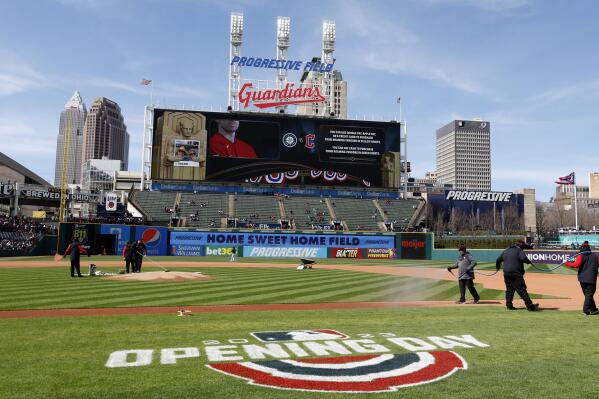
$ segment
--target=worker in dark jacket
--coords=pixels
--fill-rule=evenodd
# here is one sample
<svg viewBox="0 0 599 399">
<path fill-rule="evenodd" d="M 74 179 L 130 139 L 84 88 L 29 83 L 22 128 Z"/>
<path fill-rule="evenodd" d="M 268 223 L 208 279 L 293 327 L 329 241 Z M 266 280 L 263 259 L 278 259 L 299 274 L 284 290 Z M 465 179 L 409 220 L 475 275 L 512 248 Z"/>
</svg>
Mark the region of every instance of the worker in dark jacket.
<svg viewBox="0 0 599 399">
<path fill-rule="evenodd" d="M 448 271 L 458 268 L 458 278 L 460 297 L 456 303 L 463 304 L 466 302 L 465 297 L 466 286 L 473 297 L 473 303 L 477 304 L 480 298 L 474 286 L 473 279 L 474 281 L 474 268 L 477 264 L 474 258 L 466 249 L 465 245 L 461 245 L 458 250 L 460 255 L 454 265 L 447 268 Z"/>
<path fill-rule="evenodd" d="M 528 294 L 524 278 L 525 271 L 524 270 L 523 263 L 533 264 L 526 256 L 522 248 L 527 245 L 521 240 L 520 240 L 503 251 L 496 261 L 496 267 L 499 271 L 503 262 L 504 280 L 506 287 L 506 306 L 508 310 L 517 310 L 513 305 L 513 300 L 514 292 L 517 292 L 524 301 L 529 311 L 539 311 L 539 304 L 533 304 Z"/>
<path fill-rule="evenodd" d="M 594 296 L 596 289 L 599 263 L 598 256 L 592 253 L 589 246 L 589 250 L 583 251 L 576 255 L 574 260 L 565 262 L 564 265 L 570 267 L 578 269 L 578 281 L 579 281 L 585 298 L 583 306 L 583 313 L 587 315 L 599 315 L 599 311 L 594 300 Z"/>
<path fill-rule="evenodd" d="M 134 245 L 133 243 L 134 251 L 134 268 L 133 273 L 140 273 L 141 271 L 143 258 L 146 254 L 147 251 L 146 246 L 143 240 L 139 239 Z"/>
<path fill-rule="evenodd" d="M 87 251 L 79 242 L 76 237 L 71 244 L 67 248 L 65 252 L 65 256 L 70 254 L 70 269 L 71 277 L 75 277 L 75 271 L 78 277 L 82 277 L 80 269 L 80 255 L 85 254 L 90 255 Z"/>
<path fill-rule="evenodd" d="M 134 256 L 135 250 L 133 245 L 131 241 L 127 241 L 123 249 L 122 255 L 125 262 L 125 269 L 127 274 L 130 273 L 130 266 L 131 268 L 132 272 L 134 268 Z"/>
</svg>

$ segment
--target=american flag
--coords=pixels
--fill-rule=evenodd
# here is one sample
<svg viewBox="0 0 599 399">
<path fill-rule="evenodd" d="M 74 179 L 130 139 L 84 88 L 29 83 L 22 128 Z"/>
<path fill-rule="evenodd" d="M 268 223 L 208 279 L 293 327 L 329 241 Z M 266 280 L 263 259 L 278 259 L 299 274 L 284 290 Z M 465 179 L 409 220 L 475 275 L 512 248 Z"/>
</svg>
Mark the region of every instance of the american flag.
<svg viewBox="0 0 599 399">
<path fill-rule="evenodd" d="M 554 182 L 557 184 L 568 185 L 574 185 L 575 183 L 575 172 L 573 172 L 568 175 L 563 177 L 558 177 L 558 180 Z"/>
<path fill-rule="evenodd" d="M 152 80 L 145 79 L 141 79 L 140 84 L 141 85 L 147 86 L 152 84 Z"/>
</svg>

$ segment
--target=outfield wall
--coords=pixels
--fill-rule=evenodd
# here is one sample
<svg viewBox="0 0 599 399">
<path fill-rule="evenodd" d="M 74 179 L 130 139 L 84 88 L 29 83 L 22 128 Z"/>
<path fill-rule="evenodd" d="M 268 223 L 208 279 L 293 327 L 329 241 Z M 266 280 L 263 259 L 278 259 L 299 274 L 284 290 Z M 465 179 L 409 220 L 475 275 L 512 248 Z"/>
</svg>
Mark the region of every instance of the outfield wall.
<svg viewBox="0 0 599 399">
<path fill-rule="evenodd" d="M 150 256 L 230 256 L 235 248 L 236 255 L 241 257 L 340 258 L 373 259 L 430 259 L 433 243 L 432 233 L 354 233 L 339 231 L 308 231 L 229 229 L 225 230 L 211 229 L 170 228 L 151 226 L 138 226 L 94 224 L 62 223 L 60 227 L 60 235 L 58 252 L 63 253 L 70 242 L 76 238 L 94 254 L 103 253 L 120 255 L 126 241 L 141 239 L 145 242 Z"/>
<path fill-rule="evenodd" d="M 560 264 L 579 252 L 571 250 L 525 250 L 526 255 L 530 259 L 532 263 L 547 264 Z M 478 262 L 494 262 L 504 250 L 495 250 L 473 249 L 468 251 L 470 252 Z M 449 262 L 452 262 L 456 260 L 458 256 L 458 251 L 454 249 L 432 249 L 432 260 L 445 260 Z"/>
<path fill-rule="evenodd" d="M 491 250 L 481 249 L 471 249 L 469 251 L 478 262 L 495 262 L 497 258 L 502 252 L 504 250 L 489 249 Z M 433 249 L 431 260 L 441 260 L 454 261 L 458 258 L 459 254 L 457 249 Z"/>
</svg>

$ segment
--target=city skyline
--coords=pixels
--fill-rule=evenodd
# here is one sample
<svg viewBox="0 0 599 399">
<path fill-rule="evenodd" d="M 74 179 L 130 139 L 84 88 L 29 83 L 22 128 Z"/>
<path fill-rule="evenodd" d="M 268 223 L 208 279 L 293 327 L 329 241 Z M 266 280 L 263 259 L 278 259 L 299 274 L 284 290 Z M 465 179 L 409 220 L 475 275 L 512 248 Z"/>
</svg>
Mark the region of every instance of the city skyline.
<svg viewBox="0 0 599 399">
<path fill-rule="evenodd" d="M 324 18 L 337 21 L 336 65 L 348 83 L 348 117 L 388 120 L 400 115 L 395 99 L 402 98 L 403 113 L 408 122 L 408 157 L 416 178 L 435 168 L 435 130 L 450 120 L 478 117 L 493 123 L 492 148 L 493 190 L 510 191 L 523 187 L 536 188 L 540 200 L 547 200 L 553 195 L 555 178 L 576 170 L 580 178 L 597 169 L 591 146 L 585 145 L 599 125 L 593 113 L 599 92 L 599 74 L 593 69 L 597 59 L 597 29 L 592 20 L 599 6 L 589 2 L 562 3 L 519 0 L 438 0 L 391 2 L 310 2 L 300 5 L 264 1 L 253 4 L 183 1 L 172 4 L 83 0 L 65 0 L 26 4 L 5 4 L 6 23 L 0 29 L 0 123 L 4 152 L 51 182 L 55 154 L 58 118 L 66 99 L 77 89 L 88 99 L 103 95 L 120 103 L 131 137 L 129 170 L 140 170 L 143 107 L 149 102 L 151 88 L 138 85 L 141 78 L 153 79 L 153 96 L 162 104 L 211 109 L 227 108 L 228 20 L 230 11 L 242 11 L 245 15 L 244 55 L 274 56 L 276 16 L 291 16 L 290 59 L 309 59 L 320 54 L 320 23 Z M 244 77 L 262 77 L 254 71 L 243 70 Z M 72 47 L 79 48 L 80 59 L 73 61 Z M 26 16 L 32 28 L 18 23 Z M 289 75 L 290 82 L 299 80 L 299 76 Z M 65 47 L 63 37 L 69 37 L 70 45 Z M 179 22 L 201 20 L 201 24 Z"/>
</svg>

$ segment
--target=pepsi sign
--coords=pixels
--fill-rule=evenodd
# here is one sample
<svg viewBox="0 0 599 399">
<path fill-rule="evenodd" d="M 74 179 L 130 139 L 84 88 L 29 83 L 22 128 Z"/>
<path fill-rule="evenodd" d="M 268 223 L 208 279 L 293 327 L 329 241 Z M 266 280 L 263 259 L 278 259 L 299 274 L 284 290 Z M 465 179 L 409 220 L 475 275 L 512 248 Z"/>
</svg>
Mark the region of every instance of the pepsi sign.
<svg viewBox="0 0 599 399">
<path fill-rule="evenodd" d="M 153 227 L 136 227 L 135 234 L 135 239 L 137 240 L 141 239 L 145 243 L 147 251 L 147 255 L 152 256 L 163 256 L 167 255 L 167 229 L 163 227 Z"/>
</svg>

